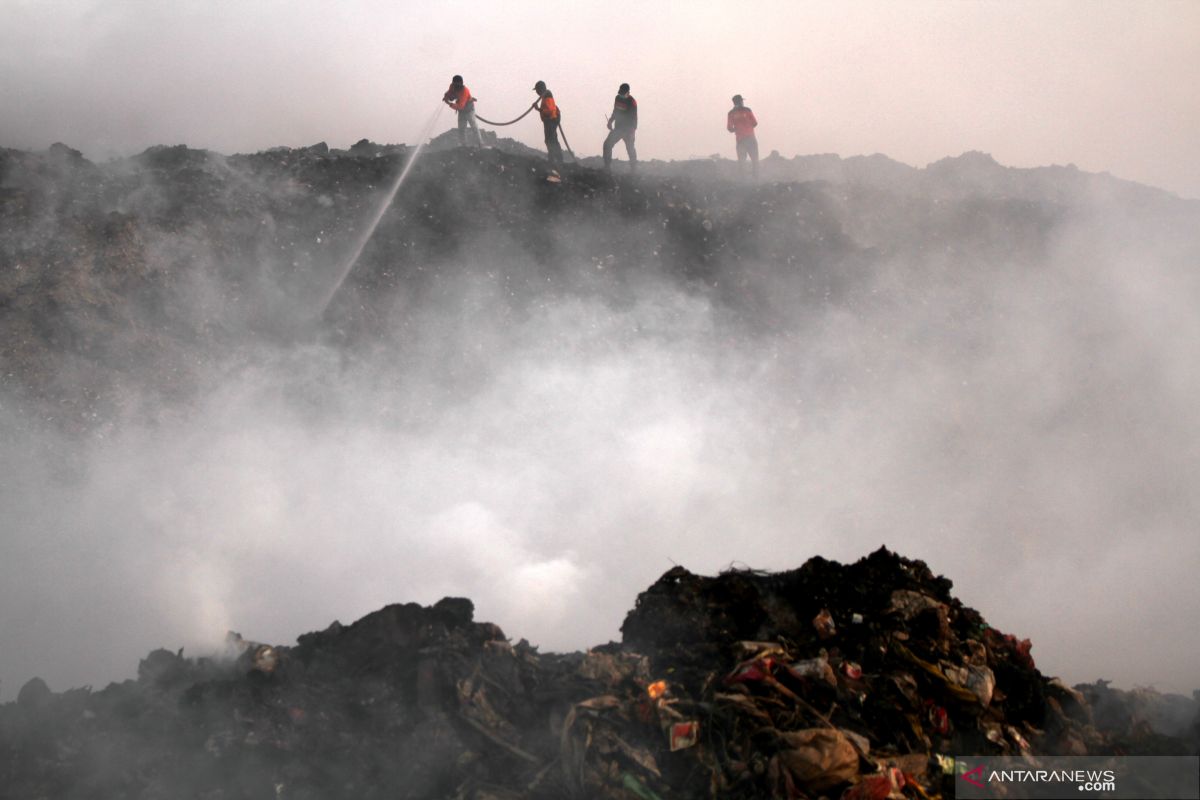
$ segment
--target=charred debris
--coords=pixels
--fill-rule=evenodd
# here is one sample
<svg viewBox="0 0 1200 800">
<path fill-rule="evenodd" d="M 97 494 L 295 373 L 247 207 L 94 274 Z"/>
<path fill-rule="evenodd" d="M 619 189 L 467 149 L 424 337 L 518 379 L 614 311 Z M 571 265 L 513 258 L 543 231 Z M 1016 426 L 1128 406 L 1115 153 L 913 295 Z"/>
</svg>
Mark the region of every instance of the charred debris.
<svg viewBox="0 0 1200 800">
<path fill-rule="evenodd" d="M 603 280 L 606 296 L 635 293 L 634 282 L 653 275 L 740 305 L 753 317 L 749 272 L 765 259 L 808 264 L 813 278 L 805 290 L 819 299 L 846 281 L 831 263 L 860 264 L 860 248 L 841 231 L 836 196 L 822 186 L 709 184 L 684 177 L 615 180 L 583 166 L 567 166 L 562 184 L 548 184 L 546 162 L 511 141 L 487 150 L 446 149 L 437 141 L 423 154 L 334 298 L 324 301 L 354 245 L 414 148 L 363 141 L 344 151 L 317 145 L 230 156 L 178 146 L 152 148 L 132 158 L 95 164 L 63 144 L 38 153 L 0 149 L 0 315 L 0 366 L 32 410 L 52 409 L 51 425 L 82 431 L 127 412 L 128 397 L 149 398 L 159 407 L 187 401 L 200 389 L 204 371 L 247 341 L 283 344 L 315 338 L 348 348 L 377 341 L 398 298 L 415 304 L 447 278 L 477 269 L 481 260 L 519 266 L 489 274 L 516 306 L 555 292 L 574 291 L 581 272 Z"/>
<path fill-rule="evenodd" d="M 548 293 L 581 291 L 583 273 L 614 302 L 633 296 L 647 279 L 668 281 L 704 296 L 748 327 L 775 331 L 793 325 L 796 312 L 832 302 L 868 302 L 867 287 L 880 264 L 952 271 L 966 253 L 973 264 L 1008 269 L 1040 263 L 1053 230 L 1101 187 L 1122 208 L 1194 208 L 1167 193 L 1065 168 L 1014 171 L 976 153 L 915 170 L 884 158 L 765 158 L 760 183 L 729 179 L 731 164 L 717 161 L 642 162 L 638 175 L 607 176 L 587 159 L 565 166 L 562 183 L 548 183 L 545 157 L 514 141 L 490 137 L 488 150 L 451 148 L 452 133 L 431 142 L 332 301 L 324 302 L 350 251 L 414 148 L 362 141 L 343 151 L 319 145 L 229 156 L 182 146 L 156 146 L 134 157 L 95 164 L 61 143 L 39 153 L 0 149 L 0 264 L 0 366 L 31 407 L 53 408 L 51 425 L 85 430 L 128 411 L 129 396 L 149 397 L 160 407 L 192 398 L 207 367 L 246 340 L 288 342 L 314 336 L 349 345 L 377 340 L 400 296 L 415 304 L 449 275 L 478 269 L 480 261 L 521 266 L 488 273 L 516 307 Z"/>
<path fill-rule="evenodd" d="M 496 800 L 503 798 L 921 798 L 953 795 L 953 754 L 1194 754 L 1200 739 L 1200 717 L 1179 720 L 1175 736 L 1155 732 L 1151 726 L 1171 699 L 1152 692 L 1123 693 L 1101 683 L 1071 687 L 1037 670 L 1029 641 L 998 630 L 951 595 L 951 582 L 918 562 L 881 549 L 849 566 L 815 557 L 798 569 L 780 573 L 733 570 L 708 578 L 674 567 L 640 595 L 622 625 L 622 640 L 570 655 L 542 653 L 523 640 L 513 641 L 494 624 L 474 621 L 471 601 L 449 597 L 431 606 L 391 605 L 354 622 L 303 635 L 293 647 L 255 643 L 231 633 L 229 658 L 195 658 L 161 649 L 139 663 L 137 678 L 96 691 L 86 688 L 56 693 L 34 678 L 0 714 L 0 797 L 413 798 Z"/>
</svg>

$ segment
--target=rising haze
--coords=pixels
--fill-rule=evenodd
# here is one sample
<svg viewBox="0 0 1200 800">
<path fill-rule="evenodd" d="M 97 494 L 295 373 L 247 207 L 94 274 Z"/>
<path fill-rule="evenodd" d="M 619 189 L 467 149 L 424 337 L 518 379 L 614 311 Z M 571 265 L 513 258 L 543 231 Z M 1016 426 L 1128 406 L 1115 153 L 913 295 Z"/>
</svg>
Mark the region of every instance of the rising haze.
<svg viewBox="0 0 1200 800">
<path fill-rule="evenodd" d="M 631 285 L 611 284 L 602 263 L 561 258 L 562 283 L 538 289 L 542 270 L 501 234 L 471 234 L 420 295 L 398 297 L 375 323 L 380 342 L 349 357 L 323 335 L 290 336 L 294 287 L 265 248 L 260 262 L 223 264 L 202 239 L 160 245 L 196 250 L 190 263 L 254 275 L 250 301 L 227 308 L 199 270 L 180 291 L 179 322 L 226 331 L 220 356 L 195 367 L 202 389 L 188 411 L 153 409 L 153 397 L 123 398 L 124 417 L 81 443 L 29 425 L 11 403 L 2 408 L 0 622 L 4 699 L 35 672 L 55 687 L 124 677 L 151 646 L 211 646 L 228 628 L 278 643 L 337 618 L 347 621 L 389 602 L 469 595 L 483 618 L 549 648 L 579 648 L 612 637 L 637 593 L 674 562 L 710 573 L 731 564 L 790 569 L 814 554 L 850 561 L 884 543 L 955 579 L 959 596 L 1002 628 L 1034 639 L 1040 667 L 1076 681 L 1103 677 L 1185 691 L 1196 688 L 1197 546 L 1197 287 L 1195 232 L 1096 197 L 1013 250 L 1037 252 L 1033 265 L 962 249 L 889 260 L 887 250 L 920 251 L 922 237 L 888 201 L 836 219 L 863 260 L 822 264 L 856 269 L 853 292 L 813 304 L 778 262 L 739 265 L 772 325 L 736 318 L 719 295 L 653 272 Z M 686 12 L 606 6 L 565 18 L 520 3 L 428 11 L 360 4 L 334 18 L 315 4 L 19 4 L 5 10 L 2 101 L 0 145 L 38 147 L 61 139 L 97 158 L 167 141 L 234 152 L 282 144 L 414 139 L 455 70 L 495 109 L 522 109 L 534 77 L 546 78 L 566 105 L 568 131 L 600 130 L 615 80 L 629 80 L 645 109 L 639 145 L 647 157 L 730 151 L 722 120 L 730 92 L 741 91 L 763 119 L 763 147 L 790 153 L 879 151 L 918 163 L 978 147 L 1015 166 L 1069 162 L 1197 195 L 1194 5 L 969 5 L 850 5 L 850 11 L 760 5 L 747 20 L 721 6 L 689 5 Z M 560 252 L 634 233 L 586 223 L 547 230 L 547 246 Z M 124 197 L 120 212 L 147 219 L 160 211 L 161 186 Z M 393 216 L 386 241 L 400 246 L 416 224 Z M 337 274 L 336 247 L 309 266 Z M 234 189 L 259 179 L 234 167 Z M 1095 43 L 1120 27 L 1114 51 Z"/>
</svg>

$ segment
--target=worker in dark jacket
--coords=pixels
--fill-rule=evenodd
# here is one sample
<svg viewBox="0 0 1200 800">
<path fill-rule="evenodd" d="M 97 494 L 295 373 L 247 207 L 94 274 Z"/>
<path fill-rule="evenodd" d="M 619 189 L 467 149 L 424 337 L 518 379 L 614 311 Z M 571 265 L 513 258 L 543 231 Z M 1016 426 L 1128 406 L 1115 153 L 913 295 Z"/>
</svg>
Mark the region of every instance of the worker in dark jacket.
<svg viewBox="0 0 1200 800">
<path fill-rule="evenodd" d="M 622 83 L 619 88 L 614 103 L 612 115 L 608 120 L 609 134 L 604 142 L 603 153 L 605 169 L 611 171 L 612 151 L 617 142 L 624 140 L 631 168 L 636 169 L 637 159 L 635 137 L 638 121 L 638 110 L 637 103 L 630 93 L 629 83 Z"/>
<path fill-rule="evenodd" d="M 466 147 L 466 130 L 468 126 L 472 129 L 477 146 L 482 147 L 482 140 L 475 117 L 475 104 L 476 100 L 465 85 L 462 76 L 455 75 L 449 88 L 443 96 L 443 101 L 458 113 L 458 133 L 461 145 Z"/>
<path fill-rule="evenodd" d="M 561 113 L 555 101 L 552 93 L 547 87 L 544 81 L 539 81 L 534 85 L 534 90 L 538 95 L 538 100 L 533 104 L 539 111 L 544 129 L 544 138 L 548 153 L 548 158 L 554 173 L 563 163 L 562 151 L 558 139 L 558 129 L 561 119 Z"/>
<path fill-rule="evenodd" d="M 736 148 L 740 167 L 748 156 L 752 163 L 753 176 L 758 177 L 758 146 L 754 130 L 757 125 L 757 120 L 751 109 L 745 106 L 741 94 L 732 97 L 734 106 L 727 114 L 727 130 L 735 134 Z"/>
</svg>

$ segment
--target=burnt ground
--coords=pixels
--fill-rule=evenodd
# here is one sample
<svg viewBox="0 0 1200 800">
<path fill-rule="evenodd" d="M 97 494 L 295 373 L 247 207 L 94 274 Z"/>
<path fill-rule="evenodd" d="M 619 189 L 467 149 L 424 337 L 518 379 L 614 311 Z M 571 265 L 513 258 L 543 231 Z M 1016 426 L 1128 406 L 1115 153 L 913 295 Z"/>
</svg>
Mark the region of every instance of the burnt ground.
<svg viewBox="0 0 1200 800">
<path fill-rule="evenodd" d="M 400 296 L 413 303 L 450 275 L 475 268 L 481 255 L 503 266 L 488 274 L 518 308 L 550 294 L 585 291 L 577 279 L 582 267 L 595 270 L 613 303 L 634 295 L 649 277 L 669 281 L 711 299 L 742 325 L 759 330 L 788 326 L 799 310 L 832 302 L 855 303 L 879 265 L 904 263 L 953 271 L 958 256 L 1009 268 L 1035 265 L 1054 226 L 1073 212 L 1070 204 L 975 192 L 950 203 L 934 195 L 891 192 L 884 182 L 743 182 L 713 179 L 701 170 L 681 168 L 677 174 L 606 177 L 600 170 L 569 164 L 562 184 L 547 183 L 545 161 L 501 148 L 479 151 L 435 148 L 423 155 L 331 304 L 321 308 L 365 228 L 411 150 L 362 142 L 345 152 L 321 146 L 230 156 L 180 147 L 158 147 L 126 160 L 95 164 L 61 144 L 41 153 L 0 150 L 0 358 L 9 402 L 24 402 L 52 425 L 78 430 L 190 398 L 205 369 L 246 340 L 288 343 L 315 337 L 351 345 L 375 340 Z"/>
</svg>

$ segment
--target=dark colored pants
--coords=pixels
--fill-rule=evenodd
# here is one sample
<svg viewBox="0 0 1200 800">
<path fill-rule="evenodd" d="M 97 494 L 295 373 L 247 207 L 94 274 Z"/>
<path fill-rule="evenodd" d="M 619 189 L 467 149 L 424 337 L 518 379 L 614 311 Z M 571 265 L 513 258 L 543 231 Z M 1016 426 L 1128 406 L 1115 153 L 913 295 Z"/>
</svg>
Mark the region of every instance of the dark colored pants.
<svg viewBox="0 0 1200 800">
<path fill-rule="evenodd" d="M 544 138 L 548 153 L 548 159 L 552 167 L 557 168 L 562 166 L 563 161 L 562 150 L 558 138 L 558 133 L 559 119 L 549 119 L 543 118 L 544 134 Z"/>
<path fill-rule="evenodd" d="M 637 159 L 635 140 L 636 128 L 623 128 L 618 126 L 611 130 L 604 142 L 603 149 L 604 162 L 607 168 L 611 163 L 612 157 L 612 151 L 617 142 L 624 140 L 630 164 L 635 166 Z"/>
<path fill-rule="evenodd" d="M 739 165 L 743 163 L 748 156 L 751 160 L 754 174 L 757 174 L 758 158 L 758 147 L 756 137 L 752 135 L 736 141 L 736 146 L 739 163 Z"/>
<path fill-rule="evenodd" d="M 466 134 L 466 128 L 469 126 L 472 130 L 475 141 L 478 146 L 482 148 L 482 140 L 475 117 L 474 105 L 472 102 L 464 109 L 457 111 L 458 117 L 458 133 L 461 145 L 465 147 L 467 143 Z"/>
</svg>

